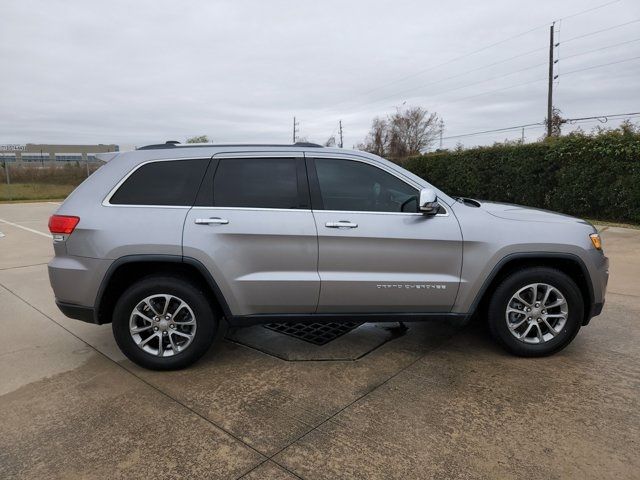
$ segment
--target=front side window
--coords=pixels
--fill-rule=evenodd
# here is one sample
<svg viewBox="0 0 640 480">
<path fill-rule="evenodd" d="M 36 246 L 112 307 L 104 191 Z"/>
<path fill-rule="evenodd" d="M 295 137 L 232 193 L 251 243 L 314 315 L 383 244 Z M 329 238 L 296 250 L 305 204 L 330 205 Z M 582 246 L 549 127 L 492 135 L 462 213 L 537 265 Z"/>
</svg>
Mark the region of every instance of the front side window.
<svg viewBox="0 0 640 480">
<path fill-rule="evenodd" d="M 235 158 L 235 159 L 221 159 L 216 171 L 213 184 L 213 200 L 214 206 L 227 207 L 241 207 L 293 209 L 299 207 L 298 184 L 296 162 L 295 158 Z"/>
<path fill-rule="evenodd" d="M 315 159 L 315 163 L 323 206 L 325 210 L 384 212 L 417 212 L 418 190 L 392 175 L 377 167 L 358 161 L 335 159 Z"/>
<path fill-rule="evenodd" d="M 146 164 L 134 171 L 113 195 L 110 200 L 110 204 L 121 205 L 152 205 L 175 206 L 189 206 L 193 205 L 196 195 L 210 159 L 194 160 L 159 161 Z"/>
</svg>

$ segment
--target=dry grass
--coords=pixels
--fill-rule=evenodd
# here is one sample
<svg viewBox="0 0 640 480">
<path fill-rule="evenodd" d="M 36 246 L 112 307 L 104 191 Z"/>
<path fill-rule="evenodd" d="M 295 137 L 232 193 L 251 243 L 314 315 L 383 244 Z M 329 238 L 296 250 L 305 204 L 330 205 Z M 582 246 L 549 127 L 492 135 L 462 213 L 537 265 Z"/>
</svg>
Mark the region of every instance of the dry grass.
<svg viewBox="0 0 640 480">
<path fill-rule="evenodd" d="M 87 164 L 70 163 L 61 165 L 28 165 L 8 164 L 11 184 L 7 186 L 5 166 L 0 163 L 0 202 L 17 201 L 63 199 L 78 185 L 87 178 Z M 92 174 L 102 163 L 88 165 Z"/>
<path fill-rule="evenodd" d="M 10 185 L 5 184 L 0 184 L 0 201 L 48 200 L 57 199 L 62 199 L 69 195 L 77 185 L 42 184 L 38 183 L 13 183 Z"/>
<path fill-rule="evenodd" d="M 58 165 L 45 164 L 43 167 L 37 164 L 33 165 L 28 164 L 24 165 L 8 164 L 11 183 L 34 184 L 67 185 L 77 185 L 87 178 L 87 169 L 86 164 L 66 163 L 68 164 Z M 0 164 L 0 183 L 6 183 L 6 174 L 4 165 Z M 91 174 L 102 164 L 89 164 L 89 170 Z"/>
</svg>

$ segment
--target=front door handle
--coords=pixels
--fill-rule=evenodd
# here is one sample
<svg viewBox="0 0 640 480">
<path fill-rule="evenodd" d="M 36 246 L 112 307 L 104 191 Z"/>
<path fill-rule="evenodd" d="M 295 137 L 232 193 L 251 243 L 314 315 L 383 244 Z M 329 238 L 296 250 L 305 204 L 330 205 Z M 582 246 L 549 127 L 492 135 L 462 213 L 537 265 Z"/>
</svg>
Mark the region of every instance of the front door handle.
<svg viewBox="0 0 640 480">
<path fill-rule="evenodd" d="M 210 218 L 199 218 L 195 219 L 195 224 L 204 225 L 216 224 L 221 225 L 225 225 L 229 223 L 227 219 L 219 217 L 212 217 Z"/>
<path fill-rule="evenodd" d="M 348 221 L 343 220 L 336 222 L 328 222 L 324 225 L 329 228 L 357 228 L 359 224 Z"/>
</svg>

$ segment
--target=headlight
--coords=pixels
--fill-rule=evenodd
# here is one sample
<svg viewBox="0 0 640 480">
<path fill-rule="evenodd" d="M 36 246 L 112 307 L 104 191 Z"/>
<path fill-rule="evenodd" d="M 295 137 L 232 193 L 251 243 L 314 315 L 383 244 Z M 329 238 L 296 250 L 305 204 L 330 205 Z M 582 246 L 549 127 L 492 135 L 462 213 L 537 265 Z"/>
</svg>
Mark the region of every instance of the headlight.
<svg viewBox="0 0 640 480">
<path fill-rule="evenodd" d="M 594 234 L 590 234 L 590 238 L 593 245 L 597 250 L 602 250 L 602 243 L 600 235 L 597 233 L 592 233 Z"/>
</svg>

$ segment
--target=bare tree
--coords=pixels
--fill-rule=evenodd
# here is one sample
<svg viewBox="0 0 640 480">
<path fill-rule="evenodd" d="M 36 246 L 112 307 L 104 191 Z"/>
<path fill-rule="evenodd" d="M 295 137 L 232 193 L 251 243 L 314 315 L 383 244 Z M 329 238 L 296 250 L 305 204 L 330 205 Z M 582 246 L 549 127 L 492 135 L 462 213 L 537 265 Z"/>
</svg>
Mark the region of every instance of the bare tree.
<svg viewBox="0 0 640 480">
<path fill-rule="evenodd" d="M 560 109 L 556 107 L 552 107 L 551 126 L 551 137 L 557 137 L 561 136 L 561 126 L 567 121 L 562 117 L 562 113 Z M 547 124 L 547 118 L 545 118 L 544 123 Z"/>
<path fill-rule="evenodd" d="M 388 122 L 384 119 L 376 117 L 373 121 L 369 132 L 363 143 L 358 145 L 358 149 L 366 151 L 381 156 L 386 155 L 387 148 L 389 141 L 389 129 Z"/>
<path fill-rule="evenodd" d="M 185 143 L 209 143 L 210 141 L 209 137 L 206 135 L 199 135 L 201 136 L 196 136 L 188 138 Z"/>
<path fill-rule="evenodd" d="M 395 113 L 384 119 L 378 117 L 373 120 L 371 129 L 365 140 L 359 147 L 364 150 L 379 155 L 399 159 L 418 154 L 425 150 L 435 142 L 444 125 L 437 113 L 430 113 L 421 107 L 412 107 L 402 108 L 398 107 Z"/>
<path fill-rule="evenodd" d="M 336 145 L 336 140 L 335 135 L 331 135 L 326 141 L 324 144 L 324 146 L 329 147 L 335 147 Z"/>
</svg>

